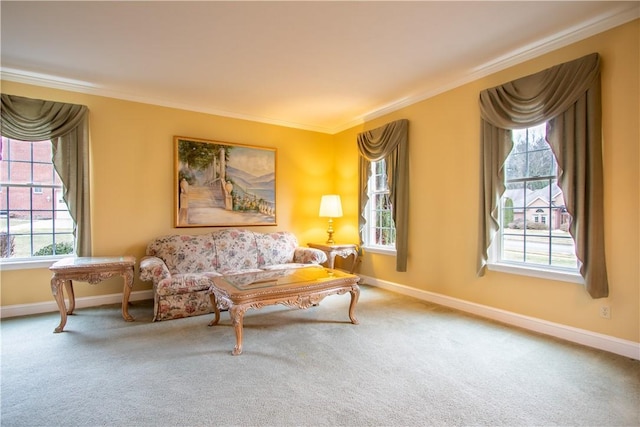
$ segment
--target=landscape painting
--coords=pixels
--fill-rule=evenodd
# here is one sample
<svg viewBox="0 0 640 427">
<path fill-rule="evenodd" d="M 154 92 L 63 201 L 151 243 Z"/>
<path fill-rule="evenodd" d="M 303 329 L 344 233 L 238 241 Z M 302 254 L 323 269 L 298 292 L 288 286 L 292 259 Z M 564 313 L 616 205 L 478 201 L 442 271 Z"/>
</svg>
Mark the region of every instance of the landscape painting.
<svg viewBox="0 0 640 427">
<path fill-rule="evenodd" d="M 175 227 L 214 227 L 276 225 L 276 149 L 176 136 L 174 137 L 175 161 L 174 181 Z"/>
</svg>

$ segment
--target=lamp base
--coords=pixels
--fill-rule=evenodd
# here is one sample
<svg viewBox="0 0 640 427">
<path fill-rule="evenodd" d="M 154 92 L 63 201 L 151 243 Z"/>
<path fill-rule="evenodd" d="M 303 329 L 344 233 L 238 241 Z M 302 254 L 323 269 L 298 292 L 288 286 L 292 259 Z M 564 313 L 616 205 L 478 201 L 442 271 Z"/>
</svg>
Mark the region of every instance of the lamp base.
<svg viewBox="0 0 640 427">
<path fill-rule="evenodd" d="M 328 244 L 334 244 L 335 242 L 333 238 L 333 235 L 334 231 L 332 226 L 333 220 L 332 218 L 329 218 L 328 222 L 329 224 L 327 232 L 328 236 L 328 240 L 325 242 Z"/>
</svg>

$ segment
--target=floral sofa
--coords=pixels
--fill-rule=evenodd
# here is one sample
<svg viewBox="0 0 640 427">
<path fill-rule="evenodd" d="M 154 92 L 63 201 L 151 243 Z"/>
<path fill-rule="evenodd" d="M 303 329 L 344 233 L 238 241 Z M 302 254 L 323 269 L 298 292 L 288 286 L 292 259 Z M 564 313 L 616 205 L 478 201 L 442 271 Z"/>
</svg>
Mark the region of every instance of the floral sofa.
<svg viewBox="0 0 640 427">
<path fill-rule="evenodd" d="M 139 277 L 142 281 L 153 281 L 154 307 L 154 321 L 173 319 L 205 314 L 213 312 L 208 291 L 212 277 L 233 274 L 271 270 L 297 268 L 320 264 L 326 261 L 326 253 L 317 249 L 299 246 L 295 235 L 289 232 L 260 233 L 242 229 L 226 229 L 200 235 L 170 235 L 157 238 L 148 244 L 145 257 L 140 261 Z"/>
</svg>

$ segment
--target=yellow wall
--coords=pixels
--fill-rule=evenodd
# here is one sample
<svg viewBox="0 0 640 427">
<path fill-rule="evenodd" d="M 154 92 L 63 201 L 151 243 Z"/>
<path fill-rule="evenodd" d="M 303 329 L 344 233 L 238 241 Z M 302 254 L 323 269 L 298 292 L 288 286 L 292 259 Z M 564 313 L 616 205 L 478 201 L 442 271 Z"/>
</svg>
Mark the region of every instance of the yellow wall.
<svg viewBox="0 0 640 427">
<path fill-rule="evenodd" d="M 84 104 L 91 110 L 93 227 L 94 255 L 131 254 L 140 258 L 148 241 L 156 236 L 175 232 L 200 233 L 211 229 L 173 229 L 173 161 L 172 136 L 179 135 L 278 148 L 278 227 L 260 227 L 259 230 L 292 230 L 302 243 L 325 240 L 326 221 L 317 217 L 320 194 L 336 192 L 342 195 L 344 215 L 333 224 L 339 241 L 357 241 L 357 133 L 400 118 L 409 118 L 411 194 L 409 260 L 407 273 L 396 273 L 394 257 L 365 253 L 359 272 L 376 278 L 623 339 L 640 342 L 639 245 L 639 172 L 639 20 L 622 26 L 439 95 L 333 136 L 226 118 L 8 82 L 3 82 L 2 93 Z M 600 52 L 602 61 L 606 236 L 606 246 L 610 285 L 610 298 L 593 301 L 580 285 L 492 272 L 481 278 L 476 278 L 479 158 L 479 120 L 478 95 L 481 90 L 593 52 Z M 3 305 L 25 304 L 51 300 L 48 269 L 0 272 Z M 121 281 L 113 279 L 103 287 L 77 286 L 78 297 L 121 292 Z M 598 317 L 601 304 L 610 305 L 612 317 L 609 321 Z M 136 280 L 134 290 L 149 289 L 149 285 Z"/>
<path fill-rule="evenodd" d="M 330 135 L 125 101 L 3 81 L 2 93 L 87 105 L 90 111 L 92 219 L 93 255 L 98 256 L 129 254 L 141 258 L 149 241 L 157 236 L 174 233 L 194 234 L 212 231 L 212 228 L 173 228 L 173 171 L 174 165 L 173 136 L 178 135 L 258 146 L 277 148 L 277 226 L 254 227 L 258 231 L 291 230 L 302 243 L 325 240 L 326 220 L 317 216 L 321 194 L 333 192 L 334 152 Z M 50 275 L 47 268 L 30 270 L 10 270 L 0 272 L 2 306 L 53 301 L 49 285 Z M 97 286 L 79 285 L 75 287 L 77 297 L 122 293 L 122 279 L 114 278 Z M 149 284 L 135 279 L 134 291 L 152 288 Z"/>
<path fill-rule="evenodd" d="M 402 118 L 409 119 L 410 169 L 410 232 L 408 272 L 396 273 L 394 257 L 365 253 L 360 272 L 364 275 L 517 313 L 636 342 L 640 342 L 639 245 L 639 103 L 639 20 L 601 34 L 415 104 L 337 135 L 338 145 L 347 148 L 349 155 L 338 158 L 338 168 L 350 168 L 357 154 L 354 144 L 357 133 Z M 601 53 L 602 65 L 606 252 L 610 285 L 610 297 L 593 301 L 581 285 L 488 271 L 483 278 L 476 277 L 476 256 L 478 232 L 479 144 L 479 116 L 478 97 L 480 91 L 593 52 Z M 599 307 L 604 304 L 611 306 L 611 320 L 599 318 Z M 344 186 L 355 187 L 357 183 L 350 184 L 345 176 Z"/>
</svg>

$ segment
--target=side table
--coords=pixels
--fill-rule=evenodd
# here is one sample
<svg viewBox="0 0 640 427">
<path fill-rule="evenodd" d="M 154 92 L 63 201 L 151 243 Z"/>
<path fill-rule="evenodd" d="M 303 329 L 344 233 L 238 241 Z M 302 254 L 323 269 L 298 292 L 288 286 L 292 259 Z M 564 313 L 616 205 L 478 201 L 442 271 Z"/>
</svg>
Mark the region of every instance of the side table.
<svg viewBox="0 0 640 427">
<path fill-rule="evenodd" d="M 334 269 L 335 256 L 339 256 L 345 259 L 353 255 L 353 260 L 349 272 L 353 273 L 357 263 L 358 257 L 358 252 L 357 245 L 353 244 L 333 244 L 325 243 L 321 244 L 315 243 L 308 243 L 309 247 L 324 251 L 327 255 L 328 260 L 327 263 L 327 268 Z"/>
<path fill-rule="evenodd" d="M 92 284 L 97 284 L 115 275 L 123 276 L 124 282 L 122 305 L 122 315 L 125 321 L 133 321 L 134 319 L 128 312 L 129 297 L 133 286 L 135 258 L 131 256 L 121 257 L 73 257 L 65 258 L 56 262 L 49 268 L 53 273 L 51 281 L 51 290 L 60 311 L 61 319 L 59 326 L 55 328 L 54 333 L 62 332 L 67 320 L 67 315 L 71 315 L 75 307 L 75 297 L 73 289 L 73 280 L 82 281 Z M 66 309 L 63 291 L 63 284 L 67 291 L 69 302 L 69 310 Z"/>
</svg>

